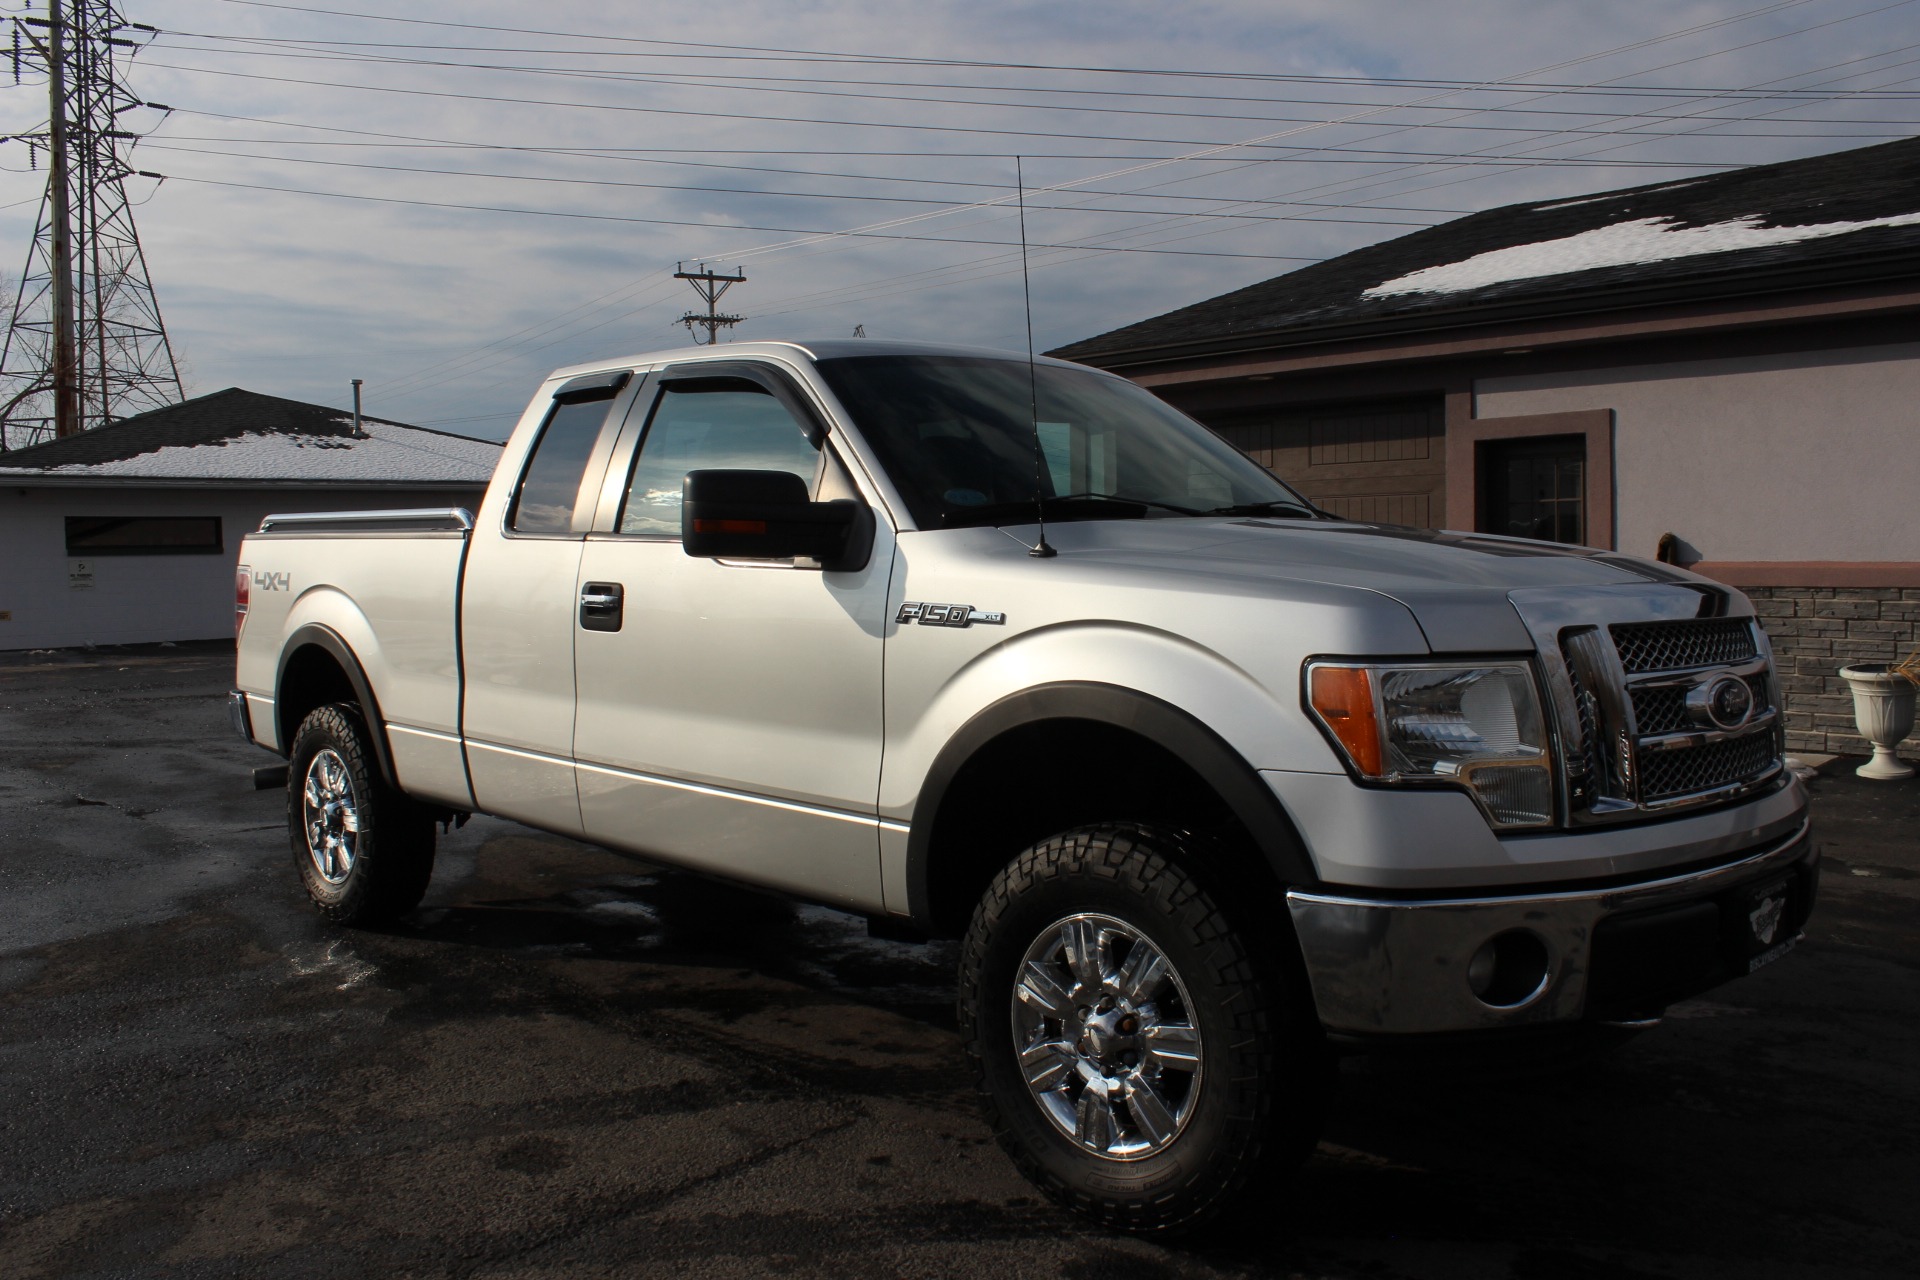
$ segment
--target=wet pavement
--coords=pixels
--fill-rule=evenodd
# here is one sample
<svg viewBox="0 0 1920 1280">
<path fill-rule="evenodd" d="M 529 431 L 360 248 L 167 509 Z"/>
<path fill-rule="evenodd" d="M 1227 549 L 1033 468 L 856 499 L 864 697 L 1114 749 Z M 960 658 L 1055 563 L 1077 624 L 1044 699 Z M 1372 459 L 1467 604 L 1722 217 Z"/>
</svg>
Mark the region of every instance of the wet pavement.
<svg viewBox="0 0 1920 1280">
<path fill-rule="evenodd" d="M 952 948 L 870 940 L 860 919 L 720 886 L 484 817 L 448 838 L 421 911 L 386 932 L 331 931 L 304 905 L 282 831 L 283 796 L 247 790 L 246 771 L 271 759 L 235 739 L 224 716 L 231 652 L 183 646 L 0 658 L 0 1276 L 480 1276 L 1512 1277 L 1516 1280 L 1613 1277 L 1910 1276 L 1920 1242 L 1920 782 L 1868 784 L 1834 761 L 1812 785 L 1825 861 L 1821 905 L 1798 953 L 1695 1002 L 1593 1066 L 1541 1075 L 1346 1064 L 1326 1142 L 1268 1208 L 1179 1245 L 1110 1236 L 1052 1209 L 1013 1172 L 972 1110 L 953 1027 Z"/>
</svg>

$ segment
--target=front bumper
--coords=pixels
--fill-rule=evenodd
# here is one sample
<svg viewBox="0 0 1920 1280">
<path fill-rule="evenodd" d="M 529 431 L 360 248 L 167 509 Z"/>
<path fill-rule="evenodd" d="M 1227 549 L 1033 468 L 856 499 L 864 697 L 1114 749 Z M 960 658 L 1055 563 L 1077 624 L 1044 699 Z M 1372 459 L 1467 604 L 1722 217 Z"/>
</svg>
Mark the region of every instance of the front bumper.
<svg viewBox="0 0 1920 1280">
<path fill-rule="evenodd" d="M 1391 899 L 1290 891 L 1287 898 L 1321 1020 L 1329 1032 L 1361 1037 L 1478 1031 L 1576 1022 L 1583 1019 L 1631 1020 L 1653 1016 L 1665 1005 L 1765 964 L 1796 939 L 1812 908 L 1818 859 L 1804 819 L 1792 833 L 1734 861 L 1688 873 L 1593 889 L 1499 897 Z M 1476 993 L 1468 968 L 1484 945 L 1504 937 L 1499 963 L 1517 970 Z"/>
</svg>

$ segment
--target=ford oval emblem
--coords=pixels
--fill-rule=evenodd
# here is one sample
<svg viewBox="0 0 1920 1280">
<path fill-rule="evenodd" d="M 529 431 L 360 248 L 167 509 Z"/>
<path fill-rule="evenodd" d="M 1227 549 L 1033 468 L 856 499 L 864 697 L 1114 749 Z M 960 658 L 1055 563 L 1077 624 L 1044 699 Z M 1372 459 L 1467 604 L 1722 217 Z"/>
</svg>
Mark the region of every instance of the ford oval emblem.
<svg viewBox="0 0 1920 1280">
<path fill-rule="evenodd" d="M 1709 674 L 1690 690 L 1685 700 L 1688 718 L 1698 724 L 1707 725 L 1728 732 L 1737 730 L 1749 723 L 1755 708 L 1755 699 L 1751 688 L 1744 678 L 1730 670 Z"/>
</svg>

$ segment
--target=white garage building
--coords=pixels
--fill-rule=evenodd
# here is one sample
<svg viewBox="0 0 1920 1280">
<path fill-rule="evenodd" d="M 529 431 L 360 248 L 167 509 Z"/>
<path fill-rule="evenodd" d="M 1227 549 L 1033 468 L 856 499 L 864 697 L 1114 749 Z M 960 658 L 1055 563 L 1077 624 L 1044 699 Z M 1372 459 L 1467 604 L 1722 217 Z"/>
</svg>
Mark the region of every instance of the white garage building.
<svg viewBox="0 0 1920 1280">
<path fill-rule="evenodd" d="M 233 635 L 235 569 L 240 541 L 268 512 L 396 507 L 477 507 L 501 448 L 495 443 L 363 416 L 358 435 L 351 417 L 331 408 L 231 388 L 83 433 L 0 455 L 0 650 L 224 638 Z"/>
</svg>

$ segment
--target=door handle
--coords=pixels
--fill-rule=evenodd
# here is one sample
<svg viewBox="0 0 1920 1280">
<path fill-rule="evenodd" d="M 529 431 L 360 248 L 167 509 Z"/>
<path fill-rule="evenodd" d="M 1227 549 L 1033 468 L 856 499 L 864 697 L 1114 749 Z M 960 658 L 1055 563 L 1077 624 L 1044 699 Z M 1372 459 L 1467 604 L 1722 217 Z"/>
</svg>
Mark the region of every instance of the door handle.
<svg viewBox="0 0 1920 1280">
<path fill-rule="evenodd" d="M 624 590 L 621 583 L 586 583 L 582 589 L 579 602 L 579 623 L 582 629 L 605 632 L 616 632 L 621 629 L 623 618 Z"/>
</svg>

